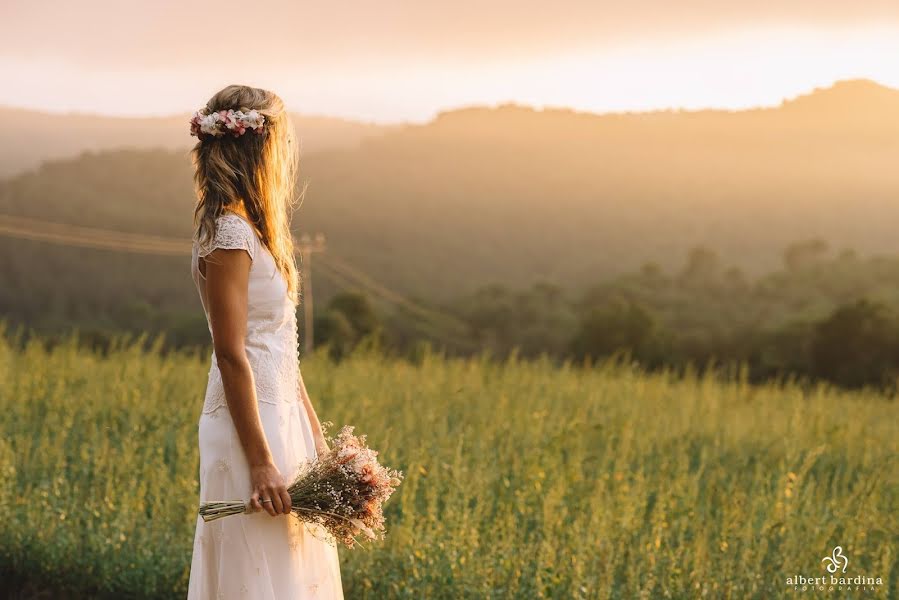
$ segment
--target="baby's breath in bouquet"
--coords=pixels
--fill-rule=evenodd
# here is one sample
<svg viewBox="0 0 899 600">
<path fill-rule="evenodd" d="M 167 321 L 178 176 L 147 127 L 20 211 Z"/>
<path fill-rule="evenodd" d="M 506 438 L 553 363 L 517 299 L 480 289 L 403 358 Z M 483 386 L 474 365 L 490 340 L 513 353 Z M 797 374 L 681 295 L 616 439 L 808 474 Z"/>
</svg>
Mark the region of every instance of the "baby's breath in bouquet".
<svg viewBox="0 0 899 600">
<path fill-rule="evenodd" d="M 356 536 L 362 533 L 372 539 L 382 538 L 385 531 L 383 505 L 401 482 L 403 473 L 382 466 L 377 459 L 377 452 L 366 446 L 366 436 L 355 436 L 352 426 L 344 426 L 331 441 L 331 451 L 308 462 L 298 477 L 287 489 L 292 501 L 292 512 L 303 521 L 320 525 L 333 535 L 336 540 L 351 548 L 356 544 Z M 202 503 L 198 511 L 205 522 L 252 511 L 248 501 L 215 501 Z"/>
</svg>

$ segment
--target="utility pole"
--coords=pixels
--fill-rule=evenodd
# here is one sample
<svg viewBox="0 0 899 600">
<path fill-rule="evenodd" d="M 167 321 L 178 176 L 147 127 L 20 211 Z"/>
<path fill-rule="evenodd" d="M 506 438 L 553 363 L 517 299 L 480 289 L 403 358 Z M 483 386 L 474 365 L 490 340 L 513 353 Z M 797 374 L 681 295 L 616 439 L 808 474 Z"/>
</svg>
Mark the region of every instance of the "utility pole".
<svg viewBox="0 0 899 600">
<path fill-rule="evenodd" d="M 313 238 L 307 233 L 301 235 L 296 250 L 301 254 L 301 258 L 303 271 L 301 279 L 302 291 L 302 301 L 304 314 L 303 349 L 304 356 L 308 356 L 313 351 L 313 302 L 312 279 L 312 255 L 317 252 L 324 252 L 326 247 L 324 233 L 317 233 Z"/>
</svg>

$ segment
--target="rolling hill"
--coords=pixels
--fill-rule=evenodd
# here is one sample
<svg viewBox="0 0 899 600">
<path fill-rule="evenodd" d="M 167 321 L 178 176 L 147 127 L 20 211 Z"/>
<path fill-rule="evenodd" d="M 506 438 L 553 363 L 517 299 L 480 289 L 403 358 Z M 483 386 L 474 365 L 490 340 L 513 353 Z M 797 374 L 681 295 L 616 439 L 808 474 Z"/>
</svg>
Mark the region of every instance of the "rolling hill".
<svg viewBox="0 0 899 600">
<path fill-rule="evenodd" d="M 899 254 L 899 168 L 899 92 L 868 81 L 846 81 L 791 100 L 778 107 L 738 112 L 714 111 L 597 115 L 564 110 L 536 110 L 523 106 L 475 107 L 443 113 L 427 124 L 398 127 L 342 145 L 305 153 L 302 169 L 310 188 L 296 221 L 298 229 L 325 233 L 329 252 L 395 290 L 434 302 L 449 302 L 487 284 L 500 283 L 519 288 L 544 280 L 576 290 L 652 261 L 668 271 L 681 268 L 688 249 L 702 244 L 716 250 L 725 262 L 753 275 L 780 266 L 784 247 L 800 239 L 821 238 L 837 248 L 850 247 L 863 254 Z M 87 153 L 73 159 L 52 161 L 0 183 L 0 212 L 76 224 L 162 235 L 189 236 L 192 197 L 189 166 L 183 151 L 122 150 Z M 194 298 L 182 259 L 113 256 L 105 252 L 51 247 L 38 243 L 0 240 L 0 278 L 9 283 L 0 300 L 3 313 L 22 315 L 21 290 L 38 299 L 26 307 L 30 316 L 40 314 L 42 304 L 74 304 L 70 314 L 103 313 L 128 302 L 193 310 Z M 324 281 L 325 295 L 338 288 Z"/>
</svg>

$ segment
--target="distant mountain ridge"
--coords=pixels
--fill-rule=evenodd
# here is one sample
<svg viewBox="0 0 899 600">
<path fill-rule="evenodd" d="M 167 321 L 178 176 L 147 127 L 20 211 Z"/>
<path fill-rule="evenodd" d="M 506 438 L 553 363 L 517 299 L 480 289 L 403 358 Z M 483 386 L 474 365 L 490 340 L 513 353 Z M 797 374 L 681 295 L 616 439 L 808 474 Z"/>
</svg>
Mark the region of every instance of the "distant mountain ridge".
<svg viewBox="0 0 899 600">
<path fill-rule="evenodd" d="M 818 88 L 808 93 L 784 101 L 778 108 L 792 110 L 841 113 L 848 116 L 850 114 L 863 115 L 885 111 L 894 111 L 899 110 L 899 90 L 888 87 L 868 79 L 840 80 L 829 87 Z M 856 111 L 860 107 L 864 107 L 865 111 Z"/>
<path fill-rule="evenodd" d="M 595 113 L 556 108 L 541 111 L 522 105 L 509 104 L 497 107 L 473 106 L 444 111 L 423 126 L 380 125 L 332 117 L 291 113 L 305 154 L 331 150 L 353 149 L 367 139 L 403 130 L 449 130 L 467 124 L 482 128 L 479 135 L 488 136 L 519 117 L 538 114 L 568 116 L 572 124 L 644 121 L 681 117 L 783 114 L 794 120 L 801 116 L 817 120 L 829 114 L 849 123 L 882 118 L 885 113 L 899 114 L 899 91 L 865 79 L 837 81 L 833 86 L 822 88 L 783 101 L 780 106 L 736 111 L 714 110 L 666 110 L 641 112 Z M 0 118 L 6 125 L 0 133 L 0 178 L 35 167 L 44 161 L 76 156 L 81 152 L 134 148 L 160 148 L 170 150 L 185 150 L 193 144 L 187 133 L 186 115 L 162 117 L 120 117 L 77 113 L 63 114 L 0 106 Z M 862 105 L 865 110 L 854 110 Z"/>
<path fill-rule="evenodd" d="M 75 113 L 70 114 L 52 113 L 0 106 L 0 119 L 5 124 L 0 134 L 0 178 L 37 166 L 44 161 L 73 157 L 85 151 L 100 151 L 133 148 L 159 148 L 169 150 L 188 150 L 196 140 L 189 135 L 188 115 L 161 117 L 120 117 Z M 293 113 L 292 118 L 297 130 L 303 153 L 356 147 L 364 138 L 389 131 L 391 127 L 330 117 L 299 114 Z"/>
</svg>

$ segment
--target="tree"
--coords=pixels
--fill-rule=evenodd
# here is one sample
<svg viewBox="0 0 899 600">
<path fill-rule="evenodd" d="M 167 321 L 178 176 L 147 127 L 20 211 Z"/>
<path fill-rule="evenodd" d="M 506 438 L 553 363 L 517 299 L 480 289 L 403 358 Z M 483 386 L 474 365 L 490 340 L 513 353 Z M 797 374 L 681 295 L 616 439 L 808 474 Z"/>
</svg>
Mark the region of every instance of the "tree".
<svg viewBox="0 0 899 600">
<path fill-rule="evenodd" d="M 378 340 L 382 332 L 382 325 L 369 301 L 364 295 L 356 293 L 343 293 L 331 299 L 324 314 L 316 317 L 314 329 L 316 344 L 329 344 L 332 358 L 339 359 L 346 355 L 364 339 Z"/>
<path fill-rule="evenodd" d="M 322 315 L 315 317 L 314 326 L 315 345 L 328 345 L 331 358 L 335 360 L 339 360 L 348 354 L 355 345 L 357 337 L 349 320 L 339 311 L 329 310 Z"/>
<path fill-rule="evenodd" d="M 829 317 L 815 327 L 811 347 L 811 370 L 813 375 L 830 380 L 841 385 L 852 387 L 861 387 L 865 385 L 890 385 L 895 384 L 899 365 L 899 330 L 893 317 L 885 306 L 865 300 L 860 300 L 852 304 L 841 306 Z"/>
<path fill-rule="evenodd" d="M 358 339 L 376 334 L 381 330 L 381 324 L 368 298 L 362 294 L 356 293 L 344 293 L 334 296 L 328 305 L 328 309 L 342 314 L 349 322 Z"/>
<path fill-rule="evenodd" d="M 793 243 L 787 247 L 784 252 L 784 263 L 787 269 L 794 272 L 805 268 L 822 260 L 829 249 L 829 245 L 825 241 L 818 239 L 812 239 Z"/>
<path fill-rule="evenodd" d="M 703 246 L 692 248 L 689 252 L 686 266 L 681 273 L 680 278 L 684 283 L 692 283 L 705 282 L 713 280 L 718 276 L 720 269 L 720 260 L 718 254 L 713 250 Z"/>
<path fill-rule="evenodd" d="M 637 360 L 647 363 L 654 363 L 658 357 L 659 343 L 658 326 L 655 318 L 645 307 L 632 301 L 619 301 L 590 309 L 583 317 L 580 330 L 571 342 L 571 351 L 579 360 L 588 357 L 598 358 L 611 355 L 617 352 L 627 352 Z"/>
</svg>

